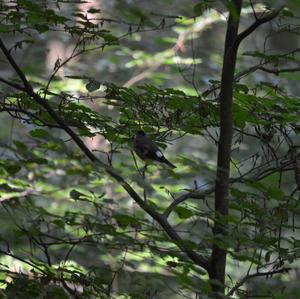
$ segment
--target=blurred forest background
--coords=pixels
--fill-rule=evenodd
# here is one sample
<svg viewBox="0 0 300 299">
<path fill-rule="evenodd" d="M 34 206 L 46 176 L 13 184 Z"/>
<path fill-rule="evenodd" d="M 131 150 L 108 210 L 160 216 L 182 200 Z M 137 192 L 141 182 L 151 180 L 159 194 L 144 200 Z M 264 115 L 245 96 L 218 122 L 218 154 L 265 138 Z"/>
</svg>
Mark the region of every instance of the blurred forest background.
<svg viewBox="0 0 300 299">
<path fill-rule="evenodd" d="M 133 0 L 91 0 L 87 1 L 43 0 L 0 0 L 0 37 L 38 95 L 47 100 L 55 111 L 73 128 L 94 155 L 122 175 L 145 201 L 150 208 L 167 216 L 174 229 L 185 241 L 184 246 L 209 257 L 213 242 L 228 250 L 226 281 L 227 298 L 300 298 L 299 175 L 300 92 L 299 57 L 299 25 L 300 5 L 299 1 L 243 1 L 240 31 L 244 30 L 254 22 L 253 8 L 260 14 L 285 5 L 275 19 L 257 28 L 240 46 L 237 61 L 234 92 L 234 126 L 231 165 L 231 186 L 230 193 L 229 236 L 221 240 L 213 239 L 211 231 L 214 220 L 212 189 L 216 178 L 219 123 L 217 106 L 223 62 L 226 25 L 231 1 Z M 207 272 L 193 263 L 167 235 L 162 227 L 124 191 L 121 184 L 107 174 L 101 166 L 90 162 L 66 133 L 55 122 L 47 112 L 32 101 L 26 92 L 13 87 L 22 83 L 2 52 L 0 58 L 0 97 L 0 213 L 1 219 L 0 242 L 0 298 L 211 298 L 212 294 Z M 141 169 L 145 165 L 132 151 L 132 138 L 139 129 L 145 130 L 160 146 L 169 160 L 178 167 L 174 170 L 155 164 L 149 166 L 144 174 Z M 179 204 L 172 205 L 179 198 Z"/>
</svg>

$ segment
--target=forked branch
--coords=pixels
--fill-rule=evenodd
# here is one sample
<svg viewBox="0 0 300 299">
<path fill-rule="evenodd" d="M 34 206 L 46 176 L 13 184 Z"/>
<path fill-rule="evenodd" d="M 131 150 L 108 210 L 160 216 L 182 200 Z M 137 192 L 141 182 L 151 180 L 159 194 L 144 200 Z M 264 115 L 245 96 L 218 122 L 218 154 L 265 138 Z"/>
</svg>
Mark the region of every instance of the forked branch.
<svg viewBox="0 0 300 299">
<path fill-rule="evenodd" d="M 271 21 L 272 20 L 277 17 L 284 7 L 285 6 L 280 6 L 278 9 L 271 11 L 265 15 L 266 14 L 261 14 L 266 16 L 257 17 L 256 15 L 256 19 L 255 22 L 246 29 L 239 34 L 238 35 L 236 41 L 236 46 L 238 46 L 241 42 L 242 41 L 252 33 L 260 26 Z"/>
<path fill-rule="evenodd" d="M 10 86 L 27 93 L 31 98 L 48 112 L 48 113 L 62 129 L 66 131 L 81 150 L 89 159 L 90 161 L 95 163 L 96 166 L 100 166 L 124 188 L 132 199 L 155 220 L 160 224 L 170 238 L 191 260 L 204 269 L 208 270 L 208 260 L 194 251 L 187 248 L 184 244 L 184 242 L 167 220 L 167 218 L 153 210 L 153 208 L 146 203 L 123 177 L 114 169 L 101 161 L 88 149 L 84 143 L 68 125 L 62 117 L 58 114 L 55 111 L 49 104 L 46 99 L 42 97 L 34 91 L 31 85 L 22 71 L 10 53 L 1 39 L 0 40 L 0 48 L 8 61 L 20 78 L 24 87 L 14 86 L 7 81 L 2 79 L 3 82 Z"/>
</svg>

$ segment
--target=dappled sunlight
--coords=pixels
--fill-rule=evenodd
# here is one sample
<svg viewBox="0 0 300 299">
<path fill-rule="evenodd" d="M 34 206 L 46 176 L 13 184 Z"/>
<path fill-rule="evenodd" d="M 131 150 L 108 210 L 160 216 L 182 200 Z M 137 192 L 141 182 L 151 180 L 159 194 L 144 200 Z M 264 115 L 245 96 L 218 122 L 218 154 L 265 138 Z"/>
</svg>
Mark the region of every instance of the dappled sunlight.
<svg viewBox="0 0 300 299">
<path fill-rule="evenodd" d="M 299 275 L 300 229 L 299 98 L 299 24 L 300 5 L 290 0 L 283 5 L 262 1 L 172 1 L 51 0 L 39 1 L 28 0 L 4 1 L 0 4 L 0 160 L 0 215 L 1 219 L 0 256 L 0 298 L 165 299 L 191 299 L 300 298 Z"/>
</svg>

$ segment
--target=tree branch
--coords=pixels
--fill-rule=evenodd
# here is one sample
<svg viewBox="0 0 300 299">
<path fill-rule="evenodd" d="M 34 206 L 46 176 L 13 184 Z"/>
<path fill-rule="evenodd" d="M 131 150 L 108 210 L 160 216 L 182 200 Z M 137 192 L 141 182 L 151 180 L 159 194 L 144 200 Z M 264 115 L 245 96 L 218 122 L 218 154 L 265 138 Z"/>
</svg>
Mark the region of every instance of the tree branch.
<svg viewBox="0 0 300 299">
<path fill-rule="evenodd" d="M 9 252 L 7 252 L 3 250 L 0 249 L 0 254 L 6 255 L 11 257 L 24 263 L 28 265 L 41 272 L 42 273 L 47 275 L 47 272 L 43 269 L 40 267 L 36 265 L 32 262 L 28 261 L 25 259 L 19 257 Z"/>
<path fill-rule="evenodd" d="M 240 43 L 260 26 L 272 20 L 278 16 L 281 11 L 284 7 L 283 5 L 277 9 L 272 11 L 265 16 L 258 19 L 256 15 L 256 21 L 246 29 L 237 36 L 236 42 L 236 46 L 238 46 Z"/>
<path fill-rule="evenodd" d="M 9 50 L 7 49 L 2 40 L 1 38 L 0 41 L 0 47 L 3 53 L 17 74 L 20 78 L 23 83 L 24 87 L 25 87 L 26 91 L 29 90 L 33 91 L 31 86 L 27 80 L 26 76 L 24 74 L 15 61 L 11 55 Z"/>
<path fill-rule="evenodd" d="M 289 68 L 275 69 L 271 69 L 261 66 L 262 67 L 258 67 L 257 69 L 265 72 L 271 73 L 277 75 L 280 73 L 295 72 L 296 72 L 300 71 L 300 65 L 299 67 Z"/>
<path fill-rule="evenodd" d="M 36 191 L 33 189 L 27 189 L 25 190 L 20 192 L 16 191 L 14 192 L 1 195 L 0 196 L 0 202 L 6 201 L 9 200 L 16 198 L 23 197 L 25 197 L 29 195 L 36 194 Z"/>
<path fill-rule="evenodd" d="M 181 238 L 169 223 L 165 217 L 163 215 L 157 214 L 157 215 L 153 217 L 164 229 L 165 231 L 172 240 L 175 241 L 176 245 L 184 252 L 185 252 L 188 257 L 198 265 L 209 272 L 209 260 L 201 255 L 198 254 L 194 251 L 187 248 L 186 247 L 183 240 Z"/>
<path fill-rule="evenodd" d="M 208 260 L 195 252 L 189 249 L 184 245 L 184 241 L 181 238 L 169 223 L 165 217 L 153 210 L 153 208 L 146 203 L 138 194 L 124 179 L 119 173 L 119 172 L 108 165 L 97 159 L 97 157 L 88 149 L 84 143 L 68 125 L 63 118 L 54 111 L 47 101 L 36 93 L 34 91 L 31 85 L 24 74 L 15 61 L 0 38 L 0 48 L 11 65 L 22 81 L 24 86 L 24 91 L 36 101 L 39 105 L 43 107 L 62 129 L 64 129 L 87 157 L 88 157 L 90 161 L 95 163 L 95 166 L 99 165 L 101 167 L 121 185 L 127 192 L 132 199 L 144 210 L 163 227 L 168 236 L 173 240 L 182 251 L 186 253 L 188 257 L 198 265 L 208 271 Z"/>
<path fill-rule="evenodd" d="M 31 119 L 35 119 L 39 121 L 45 126 L 47 127 L 60 129 L 62 128 L 58 125 L 50 124 L 46 122 L 42 119 L 37 116 L 35 116 L 37 115 L 26 110 L 14 107 L 8 107 L 5 105 L 1 108 L 0 108 L 0 112 L 5 112 L 9 113 L 12 117 L 23 120 L 28 122 L 30 120 L 28 119 L 23 118 L 17 114 L 23 114 L 28 115 Z M 1 107 L 1 105 L 0 103 L 0 107 Z M 15 113 L 15 115 L 12 114 Z"/>
<path fill-rule="evenodd" d="M 0 82 L 2 82 L 9 86 L 14 88 L 15 89 L 26 92 L 26 89 L 20 85 L 6 80 L 4 78 L 0 77 Z"/>
<path fill-rule="evenodd" d="M 290 171 L 294 169 L 294 164 L 295 164 L 293 160 L 283 161 L 279 166 L 273 166 L 266 168 L 263 167 L 266 165 L 261 165 L 246 172 L 246 173 L 242 174 L 238 177 L 234 177 L 229 179 L 229 184 L 232 185 L 237 183 L 241 183 L 245 181 L 258 181 L 262 180 L 266 177 L 270 176 L 272 174 L 277 172 Z M 164 217 L 168 218 L 175 208 L 180 204 L 185 201 L 189 199 L 205 199 L 207 196 L 212 194 L 215 190 L 215 186 L 214 186 L 204 191 L 196 190 L 185 193 L 174 199 L 174 201 L 168 206 L 163 214 Z M 250 173 L 260 168 L 262 170 L 256 172 L 253 176 L 247 177 Z M 271 164 L 268 161 L 266 164 L 267 165 Z"/>
<path fill-rule="evenodd" d="M 240 287 L 248 280 L 252 278 L 264 276 L 272 276 L 272 275 L 281 273 L 290 271 L 292 269 L 290 268 L 283 268 L 281 269 L 272 271 L 264 272 L 259 272 L 247 275 L 242 279 L 238 282 L 236 284 L 227 294 L 226 296 L 228 297 L 233 295 L 239 288 Z"/>
<path fill-rule="evenodd" d="M 215 189 L 215 187 L 213 187 L 204 191 L 193 190 L 178 197 L 168 206 L 163 214 L 166 218 L 168 218 L 172 211 L 181 203 L 187 200 L 188 199 L 203 199 L 207 196 L 213 193 Z"/>
<path fill-rule="evenodd" d="M 274 61 L 271 60 L 266 60 L 264 61 L 259 63 L 251 67 L 236 74 L 234 78 L 234 82 L 238 82 L 244 77 L 260 69 L 260 70 L 268 72 L 268 71 L 269 69 L 262 66 L 264 66 L 270 64 Z M 213 92 L 217 91 L 220 87 L 220 84 L 216 84 L 218 85 L 214 85 L 207 89 L 202 92 L 202 97 L 206 97 Z M 299 67 L 276 70 L 272 71 L 274 70 L 269 71 L 271 73 L 278 74 L 276 73 L 285 72 L 295 72 L 299 70 L 300 70 L 300 65 Z M 292 55 L 299 51 L 299 48 L 298 48 L 286 53 L 285 53 L 280 56 L 280 58 L 283 58 L 289 55 Z"/>
</svg>

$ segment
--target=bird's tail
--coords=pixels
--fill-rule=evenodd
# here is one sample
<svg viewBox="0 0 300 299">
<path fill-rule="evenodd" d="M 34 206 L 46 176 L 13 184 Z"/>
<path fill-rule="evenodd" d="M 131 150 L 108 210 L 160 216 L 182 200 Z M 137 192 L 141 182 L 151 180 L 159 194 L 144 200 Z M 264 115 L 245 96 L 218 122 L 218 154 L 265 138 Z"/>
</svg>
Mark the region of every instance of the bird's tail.
<svg viewBox="0 0 300 299">
<path fill-rule="evenodd" d="M 176 166 L 170 162 L 163 156 L 160 160 L 161 162 L 166 164 L 173 168 L 176 168 Z"/>
</svg>

